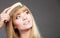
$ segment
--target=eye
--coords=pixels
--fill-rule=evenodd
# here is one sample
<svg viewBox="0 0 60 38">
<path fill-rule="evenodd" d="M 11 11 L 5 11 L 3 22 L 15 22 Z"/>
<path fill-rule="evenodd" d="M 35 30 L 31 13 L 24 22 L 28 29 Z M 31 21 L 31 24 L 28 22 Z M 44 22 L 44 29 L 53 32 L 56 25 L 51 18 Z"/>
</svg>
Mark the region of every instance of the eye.
<svg viewBox="0 0 60 38">
<path fill-rule="evenodd" d="M 19 19 L 20 17 L 21 16 L 17 16 L 16 19 Z"/>
<path fill-rule="evenodd" d="M 27 9 L 26 13 L 28 14 L 29 12 Z"/>
</svg>

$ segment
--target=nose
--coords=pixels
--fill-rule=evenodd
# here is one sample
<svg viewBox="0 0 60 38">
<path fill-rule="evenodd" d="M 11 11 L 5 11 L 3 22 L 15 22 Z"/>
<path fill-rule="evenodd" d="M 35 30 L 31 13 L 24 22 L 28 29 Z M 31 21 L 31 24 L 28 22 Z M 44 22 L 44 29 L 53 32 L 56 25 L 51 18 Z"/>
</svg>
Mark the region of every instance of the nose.
<svg viewBox="0 0 60 38">
<path fill-rule="evenodd" d="M 26 18 L 28 17 L 25 17 L 24 16 L 23 21 L 28 19 Z"/>
</svg>

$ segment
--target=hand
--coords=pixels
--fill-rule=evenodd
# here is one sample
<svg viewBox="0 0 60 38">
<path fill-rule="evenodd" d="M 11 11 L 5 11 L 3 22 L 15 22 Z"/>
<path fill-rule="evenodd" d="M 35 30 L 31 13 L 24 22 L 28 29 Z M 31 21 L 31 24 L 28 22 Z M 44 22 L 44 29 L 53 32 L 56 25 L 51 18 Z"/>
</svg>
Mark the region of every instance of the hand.
<svg viewBox="0 0 60 38">
<path fill-rule="evenodd" d="M 0 21 L 3 21 L 5 23 L 9 21 L 10 17 L 8 12 L 7 12 L 10 8 L 11 7 L 7 8 L 4 10 L 3 11 L 0 15 Z"/>
</svg>

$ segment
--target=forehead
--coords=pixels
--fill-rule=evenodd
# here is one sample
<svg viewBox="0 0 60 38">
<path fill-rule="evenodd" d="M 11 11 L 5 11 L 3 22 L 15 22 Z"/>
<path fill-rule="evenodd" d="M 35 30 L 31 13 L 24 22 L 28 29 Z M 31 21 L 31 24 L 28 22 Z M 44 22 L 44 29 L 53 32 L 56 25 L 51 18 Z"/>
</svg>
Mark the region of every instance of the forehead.
<svg viewBox="0 0 60 38">
<path fill-rule="evenodd" d="M 14 11 L 13 16 L 17 16 L 15 15 L 20 14 L 26 11 L 27 10 L 29 9 L 25 6 L 23 6 L 23 7 L 18 9 Z"/>
<path fill-rule="evenodd" d="M 23 6 L 23 7 L 16 10 L 15 13 L 21 13 L 26 11 L 27 10 L 29 9 L 25 6 Z"/>
</svg>

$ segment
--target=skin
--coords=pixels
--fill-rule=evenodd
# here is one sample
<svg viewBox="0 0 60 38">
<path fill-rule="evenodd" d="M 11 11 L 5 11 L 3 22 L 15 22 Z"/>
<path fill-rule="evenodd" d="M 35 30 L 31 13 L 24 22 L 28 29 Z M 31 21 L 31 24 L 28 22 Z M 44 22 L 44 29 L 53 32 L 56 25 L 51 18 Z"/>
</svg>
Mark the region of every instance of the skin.
<svg viewBox="0 0 60 38">
<path fill-rule="evenodd" d="M 32 17 L 27 8 L 25 7 L 22 8 L 17 11 L 16 10 L 16 14 L 15 12 L 13 16 L 13 21 L 14 27 L 18 29 L 20 33 L 21 37 L 22 38 L 30 38 L 31 29 L 32 25 Z"/>
<path fill-rule="evenodd" d="M 24 7 L 20 9 L 17 11 L 16 12 L 18 13 L 13 14 L 13 21 L 14 27 L 18 29 L 20 33 L 21 37 L 22 38 L 30 38 L 31 29 L 32 25 L 32 17 L 27 8 L 24 6 Z M 1 19 L 0 24 L 0 28 L 6 23 L 9 21 L 10 17 L 7 11 L 12 7 L 8 7 L 10 8 L 6 8 L 0 15 L 0 21 Z"/>
<path fill-rule="evenodd" d="M 10 18 L 9 13 L 6 12 L 10 9 L 10 7 L 5 9 L 1 12 L 0 17 L 0 28 L 3 28 L 1 27 L 5 24 L 4 23 L 8 22 Z"/>
<path fill-rule="evenodd" d="M 19 9 L 15 15 L 13 17 L 13 22 L 15 26 L 15 28 L 19 28 L 17 29 L 22 30 L 28 29 L 32 27 L 32 17 L 28 10 L 28 8 L 27 10 L 24 6 L 23 8 Z M 26 11 L 23 11 L 24 10 Z"/>
</svg>

